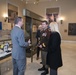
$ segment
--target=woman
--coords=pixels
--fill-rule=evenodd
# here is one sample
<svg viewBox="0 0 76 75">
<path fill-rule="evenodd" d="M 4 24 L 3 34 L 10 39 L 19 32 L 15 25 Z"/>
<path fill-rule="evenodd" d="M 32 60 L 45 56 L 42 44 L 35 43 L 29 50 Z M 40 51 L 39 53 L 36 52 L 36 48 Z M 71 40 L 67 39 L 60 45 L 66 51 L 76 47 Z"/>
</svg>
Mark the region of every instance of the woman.
<svg viewBox="0 0 76 75">
<path fill-rule="evenodd" d="M 49 65 L 50 69 L 50 75 L 57 75 L 57 72 L 58 68 L 62 66 L 62 62 L 61 49 L 60 44 L 61 46 L 61 41 L 60 34 L 58 32 L 54 31 L 53 33 L 52 31 L 49 39 L 48 46 L 47 60 L 47 65 Z"/>
<path fill-rule="evenodd" d="M 51 18 L 51 22 L 49 26 L 51 31 L 51 33 L 48 44 L 48 48 L 47 59 L 47 64 L 49 65 L 50 69 L 50 75 L 57 75 L 57 72 L 58 68 L 62 66 L 62 62 L 61 49 L 60 44 L 61 46 L 61 39 L 59 30 L 58 25 L 55 19 L 54 15 L 52 15 Z"/>
</svg>

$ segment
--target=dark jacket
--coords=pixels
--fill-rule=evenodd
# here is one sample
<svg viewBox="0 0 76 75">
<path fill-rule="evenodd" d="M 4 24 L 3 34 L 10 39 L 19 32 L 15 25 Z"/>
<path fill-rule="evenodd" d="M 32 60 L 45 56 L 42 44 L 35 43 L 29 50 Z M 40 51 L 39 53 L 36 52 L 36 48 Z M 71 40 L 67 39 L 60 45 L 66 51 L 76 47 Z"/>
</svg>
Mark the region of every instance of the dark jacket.
<svg viewBox="0 0 76 75">
<path fill-rule="evenodd" d="M 40 37 L 41 35 L 41 34 L 40 30 L 37 30 L 36 38 Z"/>
<path fill-rule="evenodd" d="M 49 29 L 45 29 L 47 30 L 41 32 L 41 39 L 40 43 L 42 46 L 42 50 L 46 52 L 47 52 L 48 42 L 50 34 L 50 33 Z M 45 36 L 44 37 L 44 35 L 45 35 Z"/>
<path fill-rule="evenodd" d="M 39 30 L 38 29 L 36 35 L 37 41 L 37 45 L 39 43 L 41 35 L 41 31 Z"/>
<path fill-rule="evenodd" d="M 57 68 L 62 66 L 62 61 L 61 50 L 60 43 L 61 45 L 61 40 L 60 36 L 58 32 L 52 32 L 49 39 L 48 46 L 47 60 L 47 64 L 49 65 L 51 69 L 57 69 Z"/>
</svg>

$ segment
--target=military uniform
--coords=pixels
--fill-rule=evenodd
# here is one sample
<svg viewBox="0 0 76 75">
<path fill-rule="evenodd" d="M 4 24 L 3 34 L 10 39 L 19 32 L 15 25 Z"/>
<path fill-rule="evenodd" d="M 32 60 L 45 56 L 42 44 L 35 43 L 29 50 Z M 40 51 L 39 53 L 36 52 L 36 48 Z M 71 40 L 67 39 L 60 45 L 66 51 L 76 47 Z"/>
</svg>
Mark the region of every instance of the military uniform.
<svg viewBox="0 0 76 75">
<path fill-rule="evenodd" d="M 50 33 L 50 31 L 47 27 L 47 29 L 42 31 L 41 34 L 41 38 L 40 45 L 42 46 L 41 51 L 41 57 L 43 66 L 45 69 L 45 73 L 47 71 L 46 75 L 48 72 L 48 66 L 46 64 L 46 58 L 47 54 L 48 44 Z M 42 73 L 41 75 L 43 75 Z"/>
<path fill-rule="evenodd" d="M 42 45 L 41 54 L 42 64 L 45 65 L 46 65 L 46 58 L 47 52 L 48 42 L 50 34 L 50 33 L 49 29 L 45 29 L 47 30 L 43 30 L 41 34 L 41 40 L 40 45 Z"/>
</svg>

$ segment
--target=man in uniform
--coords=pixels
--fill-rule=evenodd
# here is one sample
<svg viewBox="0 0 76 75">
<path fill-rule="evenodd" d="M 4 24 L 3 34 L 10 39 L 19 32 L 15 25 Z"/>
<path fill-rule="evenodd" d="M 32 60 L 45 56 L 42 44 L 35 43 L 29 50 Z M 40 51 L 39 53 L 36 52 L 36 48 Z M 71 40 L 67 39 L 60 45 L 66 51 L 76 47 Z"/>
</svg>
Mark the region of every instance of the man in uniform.
<svg viewBox="0 0 76 75">
<path fill-rule="evenodd" d="M 43 71 L 44 70 L 43 74 L 42 72 L 41 75 L 45 75 L 48 74 L 48 66 L 46 64 L 46 60 L 47 52 L 48 42 L 50 34 L 50 30 L 48 29 L 48 25 L 47 21 L 42 21 L 42 25 L 43 31 L 41 33 L 41 37 L 40 46 L 39 46 L 41 49 L 41 55 L 42 63 L 43 67 L 38 69 L 38 71 Z"/>
</svg>

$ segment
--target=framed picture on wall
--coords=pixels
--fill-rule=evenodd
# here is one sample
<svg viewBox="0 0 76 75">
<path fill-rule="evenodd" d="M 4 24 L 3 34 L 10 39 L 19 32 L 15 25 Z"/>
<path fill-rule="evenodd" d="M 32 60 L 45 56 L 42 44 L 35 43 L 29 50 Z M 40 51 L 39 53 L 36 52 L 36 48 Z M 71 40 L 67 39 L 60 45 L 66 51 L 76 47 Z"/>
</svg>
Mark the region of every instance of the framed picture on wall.
<svg viewBox="0 0 76 75">
<path fill-rule="evenodd" d="M 12 24 L 14 23 L 14 19 L 18 16 L 18 7 L 8 3 L 8 22 Z"/>
<path fill-rule="evenodd" d="M 14 23 L 14 19 L 18 16 L 18 12 L 12 10 L 8 10 L 8 18 L 9 16 L 8 22 L 10 23 Z"/>
<path fill-rule="evenodd" d="M 69 23 L 68 26 L 68 35 L 75 36 L 76 36 L 76 23 Z"/>
<path fill-rule="evenodd" d="M 47 8 L 46 11 L 46 18 L 48 21 L 48 23 L 51 23 L 53 18 L 54 18 L 54 21 L 57 21 L 59 14 L 59 7 L 55 7 L 57 8 Z"/>
<path fill-rule="evenodd" d="M 53 22 L 52 21 L 53 16 L 54 18 L 55 23 L 56 22 L 58 17 L 58 14 L 53 13 L 51 14 L 46 14 L 46 17 L 49 23 Z"/>
</svg>

